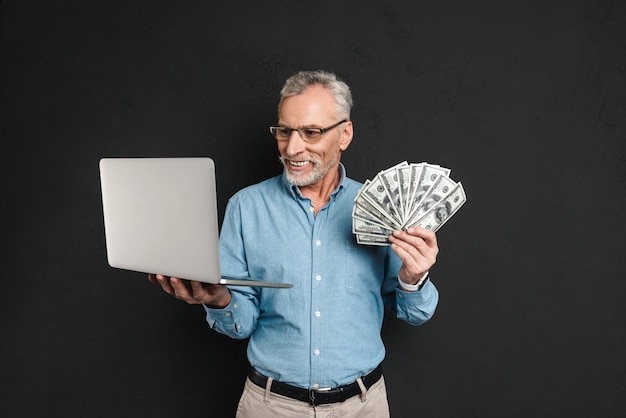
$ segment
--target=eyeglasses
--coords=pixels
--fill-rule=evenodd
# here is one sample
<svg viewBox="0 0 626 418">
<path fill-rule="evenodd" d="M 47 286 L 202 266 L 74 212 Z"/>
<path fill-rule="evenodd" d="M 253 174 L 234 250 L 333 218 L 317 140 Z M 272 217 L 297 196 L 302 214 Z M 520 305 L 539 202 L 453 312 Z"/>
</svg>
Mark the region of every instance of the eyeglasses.
<svg viewBox="0 0 626 418">
<path fill-rule="evenodd" d="M 323 134 L 345 122 L 347 122 L 347 119 L 345 119 L 333 125 L 326 128 L 291 128 L 283 126 L 273 126 L 269 127 L 269 131 L 276 139 L 281 141 L 288 140 L 291 136 L 293 131 L 297 131 L 302 139 L 306 142 L 314 142 L 320 139 Z"/>
</svg>

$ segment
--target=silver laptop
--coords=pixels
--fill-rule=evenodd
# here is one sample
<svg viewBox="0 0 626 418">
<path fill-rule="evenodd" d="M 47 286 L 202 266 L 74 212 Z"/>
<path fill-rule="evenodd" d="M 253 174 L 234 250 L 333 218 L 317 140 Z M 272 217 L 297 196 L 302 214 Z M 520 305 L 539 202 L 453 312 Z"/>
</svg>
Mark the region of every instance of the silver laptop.
<svg viewBox="0 0 626 418">
<path fill-rule="evenodd" d="M 220 272 L 219 253 L 219 238 L 215 168 L 214 161 L 207 157 L 185 157 L 181 158 L 103 158 L 99 162 L 107 257 L 110 267 L 146 273 L 153 273 L 208 283 L 260 287 L 293 287 L 287 283 L 241 278 L 223 277 Z"/>
</svg>

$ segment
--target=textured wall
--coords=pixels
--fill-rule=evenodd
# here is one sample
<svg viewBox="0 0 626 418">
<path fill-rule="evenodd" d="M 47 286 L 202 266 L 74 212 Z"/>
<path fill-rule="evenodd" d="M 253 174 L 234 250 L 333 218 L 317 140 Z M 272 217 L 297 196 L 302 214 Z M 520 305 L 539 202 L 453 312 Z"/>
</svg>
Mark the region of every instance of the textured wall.
<svg viewBox="0 0 626 418">
<path fill-rule="evenodd" d="M 1 416 L 117 417 L 126 416 L 230 416 L 239 396 L 245 373 L 245 342 L 232 341 L 207 329 L 201 309 L 173 301 L 139 274 L 114 270 L 106 265 L 97 163 L 100 157 L 208 155 L 216 159 L 221 211 L 229 195 L 244 186 L 280 172 L 274 141 L 266 130 L 275 120 L 278 91 L 284 79 L 297 70 L 323 68 L 337 72 L 353 86 L 355 139 L 343 158 L 350 176 L 361 181 L 400 161 L 427 161 L 448 166 L 467 191 L 469 201 L 439 234 L 441 254 L 432 275 L 442 299 L 433 321 L 417 329 L 387 317 L 383 331 L 388 350 L 385 367 L 392 413 L 397 417 L 525 417 L 570 416 L 619 417 L 626 415 L 626 295 L 624 250 L 626 171 L 626 7 L 623 1 L 355 1 L 181 2 L 112 0 L 108 2 L 3 0 L 0 4 L 0 134 L 2 138 L 4 274 L 0 303 L 0 380 L 4 383 L 0 403 Z"/>
</svg>

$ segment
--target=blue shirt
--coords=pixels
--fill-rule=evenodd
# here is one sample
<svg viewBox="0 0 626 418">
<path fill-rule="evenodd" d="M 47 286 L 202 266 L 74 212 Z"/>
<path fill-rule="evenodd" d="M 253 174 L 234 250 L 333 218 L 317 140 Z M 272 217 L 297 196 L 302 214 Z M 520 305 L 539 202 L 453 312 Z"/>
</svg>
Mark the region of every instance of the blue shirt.
<svg viewBox="0 0 626 418">
<path fill-rule="evenodd" d="M 352 207 L 361 183 L 346 177 L 344 167 L 340 163 L 341 181 L 328 202 L 316 215 L 310 200 L 302 196 L 298 187 L 289 184 L 284 174 L 238 191 L 228 202 L 220 236 L 220 259 L 222 275 L 292 283 L 294 288 L 282 289 L 231 286 L 232 300 L 225 309 L 206 309 L 206 318 L 211 328 L 228 336 L 239 339 L 249 338 L 247 353 L 249 362 L 260 372 L 279 381 L 304 388 L 327 388 L 346 384 L 376 368 L 386 355 L 381 336 L 381 329 L 385 307 L 409 324 L 420 325 L 432 316 L 438 301 L 438 292 L 429 279 L 417 293 L 400 290 L 397 275 L 402 262 L 388 246 L 357 245 L 352 229 Z"/>
</svg>

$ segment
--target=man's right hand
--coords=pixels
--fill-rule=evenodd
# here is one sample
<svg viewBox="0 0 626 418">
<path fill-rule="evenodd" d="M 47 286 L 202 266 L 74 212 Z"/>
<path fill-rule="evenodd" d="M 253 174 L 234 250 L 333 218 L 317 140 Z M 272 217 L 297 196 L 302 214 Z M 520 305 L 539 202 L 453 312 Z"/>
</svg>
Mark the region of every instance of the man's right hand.
<svg viewBox="0 0 626 418">
<path fill-rule="evenodd" d="M 230 303 L 231 297 L 230 291 L 226 285 L 218 285 L 188 280 L 156 274 L 149 274 L 148 279 L 152 282 L 160 285 L 165 292 L 189 304 L 204 304 L 211 308 L 224 308 Z"/>
</svg>

